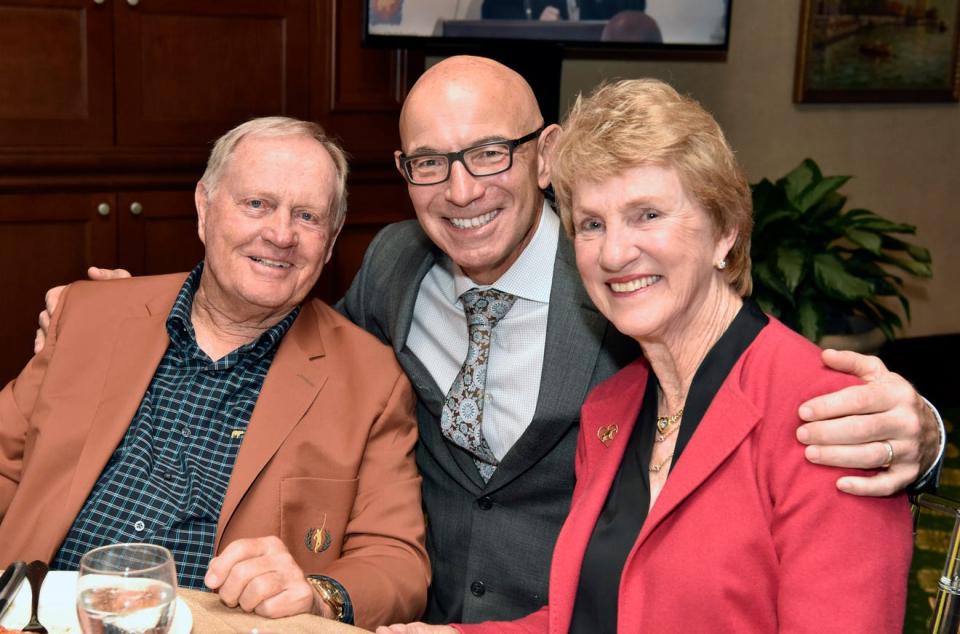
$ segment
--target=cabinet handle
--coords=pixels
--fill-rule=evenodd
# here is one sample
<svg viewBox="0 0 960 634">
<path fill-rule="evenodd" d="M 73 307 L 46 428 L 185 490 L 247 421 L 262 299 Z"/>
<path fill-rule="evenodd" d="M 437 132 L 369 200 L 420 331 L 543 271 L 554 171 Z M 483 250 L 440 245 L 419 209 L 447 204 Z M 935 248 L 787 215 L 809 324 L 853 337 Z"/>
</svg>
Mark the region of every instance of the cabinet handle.
<svg viewBox="0 0 960 634">
<path fill-rule="evenodd" d="M 111 206 L 107 203 L 103 202 L 97 206 L 97 210 L 98 214 L 105 217 L 109 215 L 111 211 Z"/>
<path fill-rule="evenodd" d="M 127 0 L 128 5 L 131 6 L 136 6 L 139 2 L 139 0 Z"/>
<path fill-rule="evenodd" d="M 94 0 L 94 3 L 100 5 L 104 4 L 105 0 Z"/>
<path fill-rule="evenodd" d="M 133 202 L 130 206 L 130 213 L 136 216 L 141 214 L 143 210 L 142 204 L 138 202 Z"/>
</svg>

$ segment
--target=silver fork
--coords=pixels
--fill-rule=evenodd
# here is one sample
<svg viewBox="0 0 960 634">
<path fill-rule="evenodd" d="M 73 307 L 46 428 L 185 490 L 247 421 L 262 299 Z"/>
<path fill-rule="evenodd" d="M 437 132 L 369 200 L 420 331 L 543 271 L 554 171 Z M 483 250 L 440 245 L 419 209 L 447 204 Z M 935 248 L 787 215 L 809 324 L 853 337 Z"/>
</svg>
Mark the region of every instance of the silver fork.
<svg viewBox="0 0 960 634">
<path fill-rule="evenodd" d="M 48 571 L 48 566 L 44 561 L 36 560 L 27 565 L 26 576 L 31 588 L 32 596 L 32 604 L 30 622 L 22 628 L 22 632 L 29 632 L 41 634 L 47 634 L 47 629 L 38 621 L 38 607 L 41 587 L 44 579 Z"/>
</svg>

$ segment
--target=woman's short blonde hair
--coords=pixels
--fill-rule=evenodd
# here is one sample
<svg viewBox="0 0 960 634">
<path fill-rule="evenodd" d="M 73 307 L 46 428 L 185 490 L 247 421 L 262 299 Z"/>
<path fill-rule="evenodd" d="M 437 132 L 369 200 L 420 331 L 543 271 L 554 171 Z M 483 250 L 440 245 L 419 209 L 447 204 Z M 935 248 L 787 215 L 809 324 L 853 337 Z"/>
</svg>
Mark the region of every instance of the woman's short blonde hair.
<svg viewBox="0 0 960 634">
<path fill-rule="evenodd" d="M 347 185 L 348 166 L 346 154 L 340 146 L 326 134 L 322 127 L 316 123 L 280 116 L 255 118 L 235 127 L 219 138 L 216 142 L 207 163 L 206 169 L 200 181 L 206 190 L 208 199 L 214 192 L 224 169 L 241 140 L 246 137 L 266 137 L 301 136 L 314 139 L 322 145 L 333 161 L 336 172 L 336 189 L 333 196 L 332 205 L 334 230 L 339 231 L 343 224 L 347 209 Z"/>
<path fill-rule="evenodd" d="M 675 169 L 686 191 L 707 213 L 719 236 L 737 230 L 737 239 L 726 257 L 727 265 L 723 272 L 733 289 L 741 295 L 749 295 L 752 287 L 750 253 L 750 240 L 752 225 L 752 200 L 749 186 L 718 123 L 697 101 L 682 95 L 666 83 L 653 79 L 634 79 L 599 85 L 588 97 L 579 96 L 562 124 L 563 132 L 552 157 L 551 178 L 565 230 L 572 236 L 571 206 L 574 190 L 579 182 L 601 182 L 606 176 L 618 174 L 629 168 L 646 165 L 658 165 Z"/>
</svg>

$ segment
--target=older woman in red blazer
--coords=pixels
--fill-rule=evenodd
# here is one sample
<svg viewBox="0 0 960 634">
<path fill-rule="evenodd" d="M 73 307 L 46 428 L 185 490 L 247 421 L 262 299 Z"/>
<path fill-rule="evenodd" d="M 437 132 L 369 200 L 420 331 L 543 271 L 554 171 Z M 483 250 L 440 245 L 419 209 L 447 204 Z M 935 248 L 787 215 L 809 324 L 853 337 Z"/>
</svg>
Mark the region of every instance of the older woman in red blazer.
<svg viewBox="0 0 960 634">
<path fill-rule="evenodd" d="M 819 349 L 764 313 L 750 299 L 750 190 L 717 123 L 700 105 L 657 80 L 629 80 L 602 87 L 573 107 L 554 158 L 552 176 L 566 229 L 573 236 L 579 270 L 593 303 L 619 330 L 639 341 L 645 355 L 597 388 L 583 405 L 576 465 L 578 479 L 569 515 L 554 548 L 548 606 L 516 622 L 454 626 L 462 632 L 648 632 L 901 632 L 911 551 L 911 518 L 905 497 L 861 498 L 838 492 L 833 471 L 807 462 L 795 436 L 798 406 L 811 396 L 847 386 L 854 380 L 823 367 Z"/>
</svg>

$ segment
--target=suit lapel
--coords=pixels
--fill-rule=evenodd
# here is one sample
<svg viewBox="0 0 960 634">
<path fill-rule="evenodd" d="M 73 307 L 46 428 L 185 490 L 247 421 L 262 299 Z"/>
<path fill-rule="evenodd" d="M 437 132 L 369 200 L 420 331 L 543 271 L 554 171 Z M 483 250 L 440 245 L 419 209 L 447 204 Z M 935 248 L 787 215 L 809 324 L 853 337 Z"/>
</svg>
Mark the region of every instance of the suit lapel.
<svg viewBox="0 0 960 634">
<path fill-rule="evenodd" d="M 215 548 L 217 553 L 224 529 L 252 484 L 317 397 L 327 378 L 326 370 L 315 360 L 325 355 L 315 306 L 312 302 L 305 305 L 287 334 L 281 342 L 264 382 L 236 460 L 225 496 L 218 524 Z"/>
<path fill-rule="evenodd" d="M 505 486 L 548 453 L 578 420 L 578 416 L 569 412 L 578 412 L 587 395 L 608 323 L 592 304 L 583 287 L 573 262 L 573 248 L 567 236 L 561 231 L 557 249 L 551 291 L 544 358 L 536 410 L 531 424 L 506 455 L 488 485 L 488 490 Z"/>
<path fill-rule="evenodd" d="M 388 304 L 385 313 L 391 317 L 388 327 L 394 351 L 401 366 L 411 381 L 417 393 L 419 407 L 425 408 L 429 414 L 426 419 L 418 415 L 421 444 L 445 470 L 463 486 L 471 490 L 483 489 L 483 482 L 469 454 L 448 442 L 442 434 L 439 422 L 446 394 L 441 390 L 424 364 L 406 345 L 412 324 L 417 297 L 422 281 L 432 267 L 436 264 L 438 251 L 418 227 L 417 243 L 421 247 L 410 260 L 408 268 L 397 270 L 398 278 L 393 286 L 398 292 L 386 300 Z"/>
<path fill-rule="evenodd" d="M 135 315 L 121 322 L 111 337 L 114 343 L 101 397 L 84 444 L 76 463 L 77 467 L 66 501 L 64 512 L 70 519 L 66 526 L 67 530 L 77 516 L 112 454 L 123 438 L 166 350 L 169 340 L 165 325 L 174 297 L 155 299 L 138 310 Z"/>
</svg>

